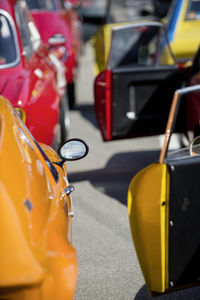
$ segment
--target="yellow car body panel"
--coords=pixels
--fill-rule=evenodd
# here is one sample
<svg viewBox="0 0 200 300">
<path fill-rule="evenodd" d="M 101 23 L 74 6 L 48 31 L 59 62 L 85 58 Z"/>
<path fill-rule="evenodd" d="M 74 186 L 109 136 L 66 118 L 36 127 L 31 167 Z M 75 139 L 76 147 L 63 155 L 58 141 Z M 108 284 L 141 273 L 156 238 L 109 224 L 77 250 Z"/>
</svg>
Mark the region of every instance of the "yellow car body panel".
<svg viewBox="0 0 200 300">
<path fill-rule="evenodd" d="M 53 165 L 60 178 L 56 181 L 42 153 L 30 135 L 24 124 L 16 115 L 10 103 L 4 98 L 0 96 L 0 158 L 1 162 L 0 177 L 0 195 L 1 199 L 0 222 L 1 241 L 0 246 L 0 299 L 42 299 L 73 299 L 74 297 L 77 273 L 77 261 L 76 252 L 69 238 L 71 230 L 69 217 L 67 211 L 67 207 L 70 212 L 70 198 L 65 194 L 64 190 L 68 184 L 66 169 Z M 47 146 L 41 145 L 43 149 L 52 161 L 58 161 L 59 159 L 56 153 Z"/>
<path fill-rule="evenodd" d="M 165 267 L 169 264 L 167 262 L 168 256 L 168 241 L 167 237 L 168 233 L 165 229 L 165 225 L 168 220 L 168 210 L 169 188 L 168 186 L 169 178 L 167 167 L 165 164 L 155 163 L 140 171 L 131 181 L 128 192 L 128 210 L 131 230 L 134 243 L 142 271 L 149 291 L 160 292 L 164 292 L 168 287 L 168 269 Z"/>
<path fill-rule="evenodd" d="M 94 56 L 95 56 L 94 61 L 94 72 L 95 76 L 96 76 L 106 69 L 110 51 L 111 43 L 111 35 L 112 29 L 116 27 L 134 23 L 136 22 L 126 22 L 126 23 L 106 24 L 98 29 L 94 37 L 93 38 Z"/>
<path fill-rule="evenodd" d="M 194 20 L 187 19 L 186 21 L 187 7 L 188 9 L 189 0 L 184 0 L 181 8 L 180 15 L 177 22 L 174 34 L 173 39 L 170 43 L 171 48 L 176 59 L 181 62 L 185 62 L 185 61 L 190 59 L 194 56 L 198 49 L 200 45 L 200 20 L 196 19 L 198 20 L 192 19 Z"/>
<path fill-rule="evenodd" d="M 107 24 L 105 25 L 100 27 L 93 38 L 93 45 L 95 54 L 94 71 L 95 76 L 106 69 L 107 62 L 109 54 L 110 47 L 111 41 L 111 31 L 114 26 L 116 26 L 116 24 Z"/>
</svg>

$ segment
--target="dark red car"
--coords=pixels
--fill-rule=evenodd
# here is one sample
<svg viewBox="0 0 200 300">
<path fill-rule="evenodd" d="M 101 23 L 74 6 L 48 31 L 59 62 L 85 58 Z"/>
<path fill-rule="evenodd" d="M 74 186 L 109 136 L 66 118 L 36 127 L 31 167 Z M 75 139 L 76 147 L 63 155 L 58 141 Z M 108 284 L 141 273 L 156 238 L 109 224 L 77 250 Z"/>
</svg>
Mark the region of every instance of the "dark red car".
<svg viewBox="0 0 200 300">
<path fill-rule="evenodd" d="M 65 73 L 67 82 L 67 94 L 69 99 L 69 103 L 71 107 L 74 105 L 75 99 L 75 76 L 78 63 L 78 57 L 81 45 L 81 23 L 79 15 L 73 7 L 73 1 L 50 0 L 46 1 L 32 0 L 26 0 L 27 3 L 30 9 L 35 22 L 41 35 L 42 39 L 45 44 L 48 44 L 49 39 L 56 35 L 60 34 L 66 38 L 65 46 L 67 51 L 66 55 L 63 55 L 62 60 L 65 63 L 66 71 Z M 64 54 L 64 48 L 63 51 Z"/>
<path fill-rule="evenodd" d="M 47 48 L 42 44 L 40 36 L 24 0 L 15 1 L 7 0 L 1 0 L 0 5 L 0 94 L 8 98 L 24 119 L 26 118 L 26 124 L 35 138 L 40 142 L 50 145 L 54 142 L 59 128 L 58 124 L 60 112 L 60 123 L 64 124 L 64 110 L 60 110 L 61 100 L 61 94 L 58 87 L 58 83 L 56 78 L 57 74 L 57 70 L 49 56 L 51 54 Z M 67 133 L 63 124 L 62 128 L 62 135 Z"/>
</svg>

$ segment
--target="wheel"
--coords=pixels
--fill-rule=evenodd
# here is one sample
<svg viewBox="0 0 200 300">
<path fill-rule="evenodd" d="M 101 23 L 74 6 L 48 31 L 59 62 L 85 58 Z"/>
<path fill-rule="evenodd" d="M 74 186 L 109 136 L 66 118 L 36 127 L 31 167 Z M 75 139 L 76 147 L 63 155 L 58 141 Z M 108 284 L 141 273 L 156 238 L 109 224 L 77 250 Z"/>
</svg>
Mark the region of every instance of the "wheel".
<svg viewBox="0 0 200 300">
<path fill-rule="evenodd" d="M 68 100 L 65 94 L 64 96 L 61 100 L 59 114 L 59 121 L 57 125 L 57 130 L 53 145 L 52 144 L 53 149 L 57 151 L 62 144 L 66 141 L 69 134 L 70 123 L 69 108 Z"/>
<path fill-rule="evenodd" d="M 68 84 L 67 87 L 67 95 L 69 103 L 69 108 L 72 109 L 75 105 L 76 100 L 75 93 L 75 85 L 73 81 L 72 83 Z"/>
</svg>

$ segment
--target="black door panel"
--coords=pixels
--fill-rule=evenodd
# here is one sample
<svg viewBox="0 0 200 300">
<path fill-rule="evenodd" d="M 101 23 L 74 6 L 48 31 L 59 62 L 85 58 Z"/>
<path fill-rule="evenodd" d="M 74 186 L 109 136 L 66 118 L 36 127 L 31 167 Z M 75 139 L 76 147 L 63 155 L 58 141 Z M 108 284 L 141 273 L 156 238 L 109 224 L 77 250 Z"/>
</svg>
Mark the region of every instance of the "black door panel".
<svg viewBox="0 0 200 300">
<path fill-rule="evenodd" d="M 177 160 L 172 163 L 173 167 L 169 166 L 170 174 L 170 181 L 169 226 L 169 281 L 174 288 L 196 283 L 199 284 L 200 280 L 200 233 L 199 229 L 200 225 L 200 178 L 199 174 L 200 162 L 200 156 L 186 159 Z"/>
<path fill-rule="evenodd" d="M 154 66 L 153 68 L 149 67 L 135 68 L 119 68 L 112 70 L 113 74 L 113 102 L 112 109 L 113 113 L 112 132 L 112 138 L 122 138 L 160 134 L 164 133 L 174 91 L 179 88 L 183 79 L 181 72 L 179 69 L 173 66 Z"/>
</svg>

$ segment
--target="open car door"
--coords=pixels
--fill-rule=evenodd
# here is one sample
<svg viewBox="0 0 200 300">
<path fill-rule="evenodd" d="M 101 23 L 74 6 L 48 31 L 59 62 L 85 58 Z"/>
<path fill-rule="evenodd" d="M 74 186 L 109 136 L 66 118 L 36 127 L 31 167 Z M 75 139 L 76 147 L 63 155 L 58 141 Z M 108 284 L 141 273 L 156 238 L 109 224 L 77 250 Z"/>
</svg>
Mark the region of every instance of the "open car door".
<svg viewBox="0 0 200 300">
<path fill-rule="evenodd" d="M 167 119 L 169 112 L 174 91 L 181 86 L 182 79 L 182 73 L 175 63 L 162 23 L 150 21 L 147 22 L 137 22 L 126 25 L 117 26 L 112 29 L 112 38 L 110 52 L 106 70 L 102 72 L 96 77 L 94 86 L 95 98 L 95 108 L 98 125 L 101 131 L 102 136 L 105 141 L 116 139 L 159 134 L 163 133 L 166 126 Z"/>
<path fill-rule="evenodd" d="M 192 143 L 187 147 L 182 148 L 178 150 L 169 151 L 169 145 L 177 117 L 180 103 L 184 97 L 188 97 L 188 93 L 199 93 L 200 89 L 200 85 L 190 87 L 181 89 L 176 91 L 174 97 L 166 129 L 165 139 L 163 148 L 161 152 L 159 162 L 151 165 L 139 172 L 133 179 L 129 187 L 128 196 L 128 208 L 131 230 L 135 247 L 147 287 L 151 295 L 162 293 L 163 294 L 174 290 L 178 290 L 193 285 L 200 284 L 200 203 L 199 198 L 200 176 L 200 137 L 196 137 Z"/>
</svg>

